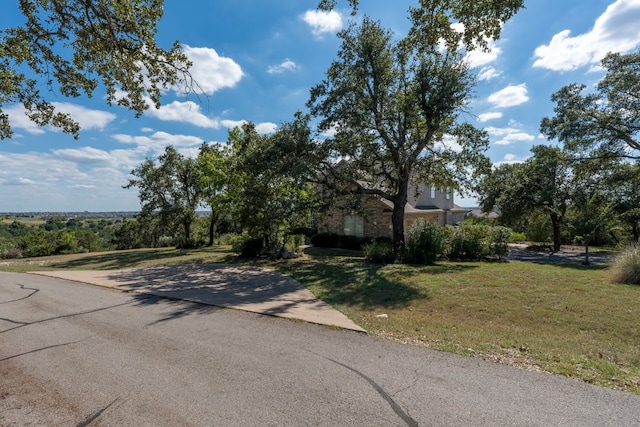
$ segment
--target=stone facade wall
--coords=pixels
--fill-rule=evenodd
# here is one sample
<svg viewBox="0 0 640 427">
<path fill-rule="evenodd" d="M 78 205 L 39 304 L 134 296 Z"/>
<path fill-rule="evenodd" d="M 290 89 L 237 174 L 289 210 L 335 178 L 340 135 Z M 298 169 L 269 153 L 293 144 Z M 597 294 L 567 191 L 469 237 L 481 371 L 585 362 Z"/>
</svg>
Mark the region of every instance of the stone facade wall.
<svg viewBox="0 0 640 427">
<path fill-rule="evenodd" d="M 383 202 L 372 196 L 366 196 L 363 200 L 363 208 L 361 212 L 355 211 L 337 206 L 328 209 L 318 214 L 317 223 L 319 233 L 332 233 L 344 236 L 344 216 L 349 215 L 363 216 L 363 236 L 372 238 L 379 237 L 392 237 L 391 209 Z M 452 194 L 447 198 L 446 192 L 436 190 L 435 198 L 431 198 L 431 187 L 426 187 L 424 193 L 417 198 L 417 202 L 426 205 L 435 205 L 440 209 L 405 213 L 404 226 L 406 233 L 418 218 L 424 218 L 433 223 L 443 226 L 447 224 L 455 224 L 464 220 L 465 211 L 449 211 L 454 207 Z"/>
<path fill-rule="evenodd" d="M 318 233 L 332 233 L 342 235 L 344 234 L 344 217 L 347 215 L 359 215 L 363 217 L 363 233 L 365 237 L 392 237 L 391 218 L 391 212 L 385 212 L 387 206 L 374 197 L 367 197 L 363 202 L 363 212 L 352 211 L 339 207 L 333 207 L 320 213 L 318 217 Z"/>
</svg>

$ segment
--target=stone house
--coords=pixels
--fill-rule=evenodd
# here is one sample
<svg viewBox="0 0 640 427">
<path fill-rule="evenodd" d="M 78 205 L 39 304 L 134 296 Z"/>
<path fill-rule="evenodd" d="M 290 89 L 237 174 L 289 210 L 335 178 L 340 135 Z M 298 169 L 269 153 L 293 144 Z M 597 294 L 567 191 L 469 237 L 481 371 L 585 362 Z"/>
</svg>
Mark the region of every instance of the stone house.
<svg viewBox="0 0 640 427">
<path fill-rule="evenodd" d="M 361 201 L 361 207 L 357 210 L 338 204 L 319 213 L 317 220 L 318 232 L 361 237 L 392 237 L 392 225 L 391 218 L 393 207 L 391 202 L 369 195 L 363 195 Z M 471 210 L 462 208 L 454 204 L 453 191 L 449 188 L 440 188 L 430 185 L 420 185 L 409 188 L 408 201 L 405 207 L 404 224 L 405 232 L 409 230 L 417 219 L 423 218 L 430 222 L 442 225 L 453 225 L 463 221 L 465 216 Z"/>
</svg>

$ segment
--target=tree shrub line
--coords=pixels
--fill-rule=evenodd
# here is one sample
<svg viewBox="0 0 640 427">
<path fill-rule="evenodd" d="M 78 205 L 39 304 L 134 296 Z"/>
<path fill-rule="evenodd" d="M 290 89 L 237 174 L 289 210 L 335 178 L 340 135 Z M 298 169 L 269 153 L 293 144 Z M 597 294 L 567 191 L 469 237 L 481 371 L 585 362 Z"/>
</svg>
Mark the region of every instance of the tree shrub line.
<svg viewBox="0 0 640 427">
<path fill-rule="evenodd" d="M 505 258 L 509 252 L 508 244 L 511 240 L 511 230 L 505 227 L 480 224 L 465 224 L 444 227 L 419 219 L 409 230 L 406 237 L 405 252 L 403 262 L 417 264 L 430 264 L 440 259 L 461 260 L 487 260 L 492 259 L 499 260 Z M 393 249 L 390 242 L 374 242 L 363 246 L 365 259 L 370 262 L 387 262 L 393 259 Z"/>
<path fill-rule="evenodd" d="M 33 221 L 34 225 L 27 225 L 21 221 L 15 220 L 10 223 L 0 223 L 0 258 L 9 259 L 86 252 L 92 252 L 113 249 L 112 241 L 115 230 L 119 227 L 120 221 L 108 220 L 92 220 L 66 219 L 59 217 L 52 217 L 41 222 Z"/>
</svg>

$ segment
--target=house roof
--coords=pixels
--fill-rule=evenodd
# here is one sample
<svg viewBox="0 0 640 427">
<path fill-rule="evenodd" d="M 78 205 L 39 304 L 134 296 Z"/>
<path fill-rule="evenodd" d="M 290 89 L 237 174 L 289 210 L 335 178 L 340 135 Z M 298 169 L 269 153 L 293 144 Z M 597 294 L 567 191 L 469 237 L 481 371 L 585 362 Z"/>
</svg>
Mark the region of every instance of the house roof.
<svg viewBox="0 0 640 427">
<path fill-rule="evenodd" d="M 434 205 L 428 205 L 412 206 L 408 201 L 405 206 L 405 213 L 414 213 L 437 212 L 443 212 L 446 210 L 438 207 Z M 471 211 L 471 209 L 463 208 L 459 206 L 454 204 L 454 207 L 447 211 L 456 212 L 464 212 L 466 213 Z M 381 203 L 385 205 L 388 210 L 393 211 L 393 203 L 385 199 L 378 199 Z"/>
</svg>

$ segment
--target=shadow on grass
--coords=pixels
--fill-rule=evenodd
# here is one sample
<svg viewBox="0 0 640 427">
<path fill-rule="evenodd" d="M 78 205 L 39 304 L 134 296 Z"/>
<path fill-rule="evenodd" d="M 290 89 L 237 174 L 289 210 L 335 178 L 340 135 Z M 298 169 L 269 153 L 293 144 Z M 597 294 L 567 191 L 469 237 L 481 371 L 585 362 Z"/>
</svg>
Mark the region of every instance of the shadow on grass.
<svg viewBox="0 0 640 427">
<path fill-rule="evenodd" d="M 605 270 L 610 268 L 610 264 L 598 263 L 592 263 L 588 265 L 585 265 L 580 262 L 555 262 L 551 263 L 537 263 L 540 264 L 545 264 L 552 265 L 556 267 L 567 269 L 578 270 Z"/>
<path fill-rule="evenodd" d="M 98 253 L 92 256 L 88 256 L 73 260 L 60 262 L 55 264 L 56 268 L 66 268 L 71 269 L 90 268 L 96 270 L 103 270 L 120 269 L 137 267 L 146 263 L 161 264 L 163 260 L 166 261 L 176 257 L 176 263 L 192 263 L 211 262 L 206 257 L 207 254 L 223 253 L 215 250 L 206 249 L 146 249 L 144 250 L 134 250 L 102 254 Z M 230 255 L 221 255 L 216 262 L 233 263 L 237 257 Z M 186 258 L 183 260 L 177 259 L 182 257 Z"/>
<path fill-rule="evenodd" d="M 581 261 L 575 260 L 535 260 L 517 259 L 513 259 L 509 262 L 518 262 L 526 264 L 545 265 L 556 267 L 569 270 L 579 270 L 583 271 L 588 270 L 594 271 L 610 269 L 612 263 L 598 262 L 593 262 L 588 265 L 584 265 Z"/>
<path fill-rule="evenodd" d="M 479 268 L 480 266 L 471 261 L 469 262 L 454 262 L 438 263 L 426 266 L 418 265 L 411 265 L 411 270 L 407 269 L 405 274 L 410 275 L 435 275 L 459 273 Z"/>
<path fill-rule="evenodd" d="M 402 306 L 417 298 L 429 299 L 427 293 L 397 280 L 390 279 L 381 273 L 382 265 L 365 264 L 364 262 L 338 262 L 324 263 L 321 258 L 310 261 L 301 261 L 293 263 L 284 263 L 277 266 L 278 270 L 297 280 L 314 293 L 318 298 L 331 305 L 353 306 L 365 309 L 377 307 L 393 307 Z"/>
</svg>

